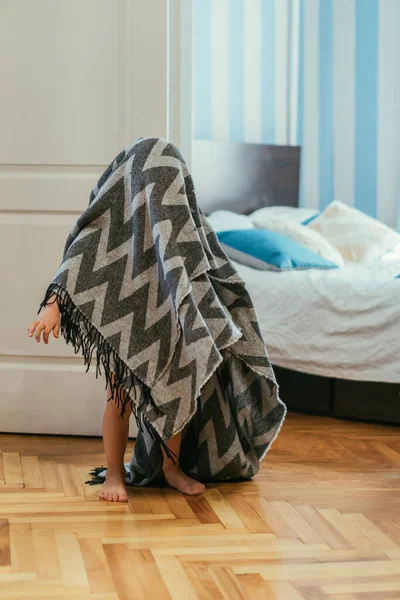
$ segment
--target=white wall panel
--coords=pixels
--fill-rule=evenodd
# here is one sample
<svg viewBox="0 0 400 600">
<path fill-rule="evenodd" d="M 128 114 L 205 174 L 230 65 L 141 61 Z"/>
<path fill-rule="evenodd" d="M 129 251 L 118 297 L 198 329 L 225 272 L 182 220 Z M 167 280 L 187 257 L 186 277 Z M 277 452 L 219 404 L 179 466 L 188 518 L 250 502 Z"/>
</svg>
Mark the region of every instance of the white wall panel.
<svg viewBox="0 0 400 600">
<path fill-rule="evenodd" d="M 7 432 L 46 434 L 81 435 L 101 435 L 102 419 L 106 401 L 106 395 L 102 379 L 96 380 L 94 373 L 86 373 L 81 365 L 60 364 L 32 363 L 24 363 L 0 362 L 0 385 L 3 391 L 1 402 L 0 431 Z M 136 435 L 136 425 L 134 419 L 130 421 L 130 435 Z"/>
<path fill-rule="evenodd" d="M 86 166 L 28 165 L 0 165 L 0 210 L 17 211 L 73 212 L 80 213 L 88 206 L 90 193 L 105 167 Z"/>
</svg>

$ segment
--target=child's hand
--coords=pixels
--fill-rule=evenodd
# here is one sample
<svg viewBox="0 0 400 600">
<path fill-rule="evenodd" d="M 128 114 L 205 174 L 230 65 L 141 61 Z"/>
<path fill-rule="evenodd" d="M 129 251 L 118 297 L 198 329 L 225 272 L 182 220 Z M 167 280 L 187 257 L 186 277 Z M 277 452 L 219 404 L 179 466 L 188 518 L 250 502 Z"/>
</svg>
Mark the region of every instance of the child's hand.
<svg viewBox="0 0 400 600">
<path fill-rule="evenodd" d="M 47 305 L 43 311 L 39 320 L 33 321 L 28 330 L 29 337 L 35 336 L 37 343 L 39 343 L 43 331 L 43 340 L 45 344 L 48 344 L 49 336 L 52 331 L 55 338 L 59 338 L 60 326 L 60 311 L 57 302 L 53 302 L 55 303 Z"/>
</svg>

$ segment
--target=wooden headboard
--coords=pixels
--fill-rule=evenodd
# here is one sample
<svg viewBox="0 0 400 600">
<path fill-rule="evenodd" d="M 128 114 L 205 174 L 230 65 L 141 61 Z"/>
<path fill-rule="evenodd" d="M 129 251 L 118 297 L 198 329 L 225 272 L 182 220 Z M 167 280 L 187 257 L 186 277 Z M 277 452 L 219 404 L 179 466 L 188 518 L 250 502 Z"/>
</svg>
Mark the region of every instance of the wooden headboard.
<svg viewBox="0 0 400 600">
<path fill-rule="evenodd" d="M 300 148 L 295 146 L 284 146 L 196 140 L 192 148 L 192 171 L 198 204 L 207 215 L 214 210 L 222 209 L 247 214 L 261 207 L 277 205 L 297 207 L 299 194 Z"/>
</svg>

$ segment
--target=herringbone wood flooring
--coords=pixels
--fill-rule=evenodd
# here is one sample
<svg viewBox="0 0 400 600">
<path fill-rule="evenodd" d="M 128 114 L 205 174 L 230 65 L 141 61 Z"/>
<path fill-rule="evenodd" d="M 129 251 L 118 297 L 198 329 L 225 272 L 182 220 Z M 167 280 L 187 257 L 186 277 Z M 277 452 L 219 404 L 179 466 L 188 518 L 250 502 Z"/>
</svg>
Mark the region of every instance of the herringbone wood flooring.
<svg viewBox="0 0 400 600">
<path fill-rule="evenodd" d="M 261 473 L 250 482 L 239 484 L 209 485 L 203 497 L 188 498 L 165 486 L 131 490 L 128 504 L 111 505 L 97 500 L 99 486 L 85 486 L 89 468 L 104 463 L 101 439 L 0 435 L 0 599 L 51 598 L 75 598 L 81 600 L 153 599 L 194 600 L 328 599 L 333 600 L 400 599 L 400 437 L 398 428 L 342 422 L 330 419 L 290 415 L 263 466 Z"/>
</svg>

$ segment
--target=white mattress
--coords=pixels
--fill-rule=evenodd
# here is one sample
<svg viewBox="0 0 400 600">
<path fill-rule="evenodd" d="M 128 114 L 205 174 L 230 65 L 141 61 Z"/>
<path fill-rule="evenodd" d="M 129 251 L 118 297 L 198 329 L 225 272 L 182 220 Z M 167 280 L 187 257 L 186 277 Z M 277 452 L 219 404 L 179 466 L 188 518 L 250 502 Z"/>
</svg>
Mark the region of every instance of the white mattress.
<svg viewBox="0 0 400 600">
<path fill-rule="evenodd" d="M 339 269 L 294 271 L 281 273 L 255 270 L 234 262 L 235 266 L 243 279 L 254 303 L 271 362 L 276 365 L 318 375 L 356 380 L 390 382 L 400 382 L 400 279 L 394 279 L 395 275 L 400 273 L 400 260 L 377 263 L 368 268 L 353 264 Z"/>
</svg>

